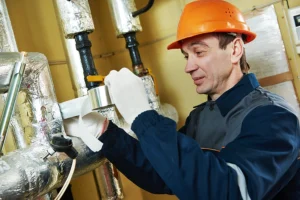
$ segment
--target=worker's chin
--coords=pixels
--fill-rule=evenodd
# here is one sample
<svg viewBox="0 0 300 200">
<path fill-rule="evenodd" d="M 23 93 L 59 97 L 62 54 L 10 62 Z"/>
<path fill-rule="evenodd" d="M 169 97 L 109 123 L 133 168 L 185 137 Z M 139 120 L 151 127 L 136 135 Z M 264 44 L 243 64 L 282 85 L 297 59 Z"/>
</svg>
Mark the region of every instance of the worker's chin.
<svg viewBox="0 0 300 200">
<path fill-rule="evenodd" d="M 208 94 L 210 90 L 209 89 L 209 88 L 203 86 L 205 85 L 200 85 L 196 87 L 196 92 L 199 94 Z"/>
</svg>

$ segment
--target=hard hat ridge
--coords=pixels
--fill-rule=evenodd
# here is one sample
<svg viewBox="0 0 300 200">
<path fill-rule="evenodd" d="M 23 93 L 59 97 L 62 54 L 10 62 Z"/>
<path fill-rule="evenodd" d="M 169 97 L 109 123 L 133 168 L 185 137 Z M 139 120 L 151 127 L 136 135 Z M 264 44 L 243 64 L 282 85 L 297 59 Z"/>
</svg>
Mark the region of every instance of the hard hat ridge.
<svg viewBox="0 0 300 200">
<path fill-rule="evenodd" d="M 181 41 L 188 38 L 203 34 L 216 32 L 220 32 L 237 33 L 242 34 L 246 36 L 246 43 L 248 43 L 255 39 L 256 35 L 255 33 L 251 32 L 241 12 L 238 8 L 231 4 L 225 1 L 221 0 L 197 0 L 186 5 L 180 18 L 177 31 L 177 38 L 175 42 L 171 43 L 168 47 L 168 49 L 176 49 L 181 48 Z"/>
</svg>

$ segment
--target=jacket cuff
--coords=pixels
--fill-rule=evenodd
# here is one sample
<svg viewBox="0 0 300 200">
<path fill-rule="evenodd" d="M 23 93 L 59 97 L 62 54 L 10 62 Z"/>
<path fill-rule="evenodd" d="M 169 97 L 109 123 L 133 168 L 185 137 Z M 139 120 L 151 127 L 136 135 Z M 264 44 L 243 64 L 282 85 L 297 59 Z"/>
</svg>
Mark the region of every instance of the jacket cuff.
<svg viewBox="0 0 300 200">
<path fill-rule="evenodd" d="M 141 135 L 147 130 L 151 127 L 156 126 L 157 122 L 158 124 L 160 120 L 159 121 L 160 115 L 154 110 L 149 110 L 147 111 L 146 111 L 137 116 L 135 120 L 133 122 L 131 128 L 134 133 L 138 136 L 139 135 Z"/>
<path fill-rule="evenodd" d="M 113 148 L 115 145 L 117 141 L 116 141 L 119 135 L 120 137 L 120 134 L 119 127 L 115 125 L 112 121 L 109 121 L 109 124 L 106 131 L 99 137 L 99 139 L 103 144 L 102 150 L 107 150 L 105 149 Z"/>
</svg>

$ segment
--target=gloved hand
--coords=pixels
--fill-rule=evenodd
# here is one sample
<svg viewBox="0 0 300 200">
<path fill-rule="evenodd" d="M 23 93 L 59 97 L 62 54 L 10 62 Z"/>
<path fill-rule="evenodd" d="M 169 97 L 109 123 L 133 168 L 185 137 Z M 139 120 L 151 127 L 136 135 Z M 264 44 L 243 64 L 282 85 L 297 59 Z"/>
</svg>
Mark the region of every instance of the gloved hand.
<svg viewBox="0 0 300 200">
<path fill-rule="evenodd" d="M 67 119 L 64 120 L 64 124 L 65 130 L 67 135 L 81 138 L 84 143 L 94 152 L 101 150 L 103 144 L 97 138 L 107 129 L 108 120 L 100 114 L 92 111 L 91 103 L 88 98 L 84 98 L 82 101 L 78 101 L 76 106 L 78 107 L 76 115 L 80 115 L 79 116 Z M 66 104 L 65 108 L 61 110 L 64 116 L 70 115 L 69 114 L 70 109 L 66 106 L 72 106 L 72 104 Z"/>
<path fill-rule="evenodd" d="M 105 81 L 105 85 L 108 86 L 110 96 L 112 100 L 123 117 L 128 124 L 131 124 L 138 115 L 143 112 L 151 109 L 148 100 L 147 96 L 142 80 L 131 72 L 128 68 L 123 68 L 118 72 L 114 70 L 110 72 L 108 76 L 106 76 Z"/>
<path fill-rule="evenodd" d="M 108 124 L 108 120 L 97 112 L 92 112 L 80 118 L 81 117 L 75 117 L 67 119 L 64 120 L 64 126 L 66 134 L 70 136 L 73 136 L 81 138 L 86 145 L 93 151 L 96 152 L 96 151 L 100 151 L 103 145 L 98 139 L 102 133 L 106 130 Z"/>
</svg>

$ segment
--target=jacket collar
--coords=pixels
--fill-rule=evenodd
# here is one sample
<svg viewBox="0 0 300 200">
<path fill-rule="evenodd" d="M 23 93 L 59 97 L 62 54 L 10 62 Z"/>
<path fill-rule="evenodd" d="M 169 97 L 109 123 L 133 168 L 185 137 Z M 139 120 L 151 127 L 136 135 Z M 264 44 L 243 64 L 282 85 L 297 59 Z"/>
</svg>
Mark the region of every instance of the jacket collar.
<svg viewBox="0 0 300 200">
<path fill-rule="evenodd" d="M 258 87 L 259 87 L 259 84 L 254 74 L 250 73 L 251 74 L 245 74 L 242 78 L 235 86 L 228 90 L 223 94 L 216 100 L 216 103 L 222 115 L 223 116 L 227 115 L 228 112 L 243 99 L 247 95 Z"/>
</svg>

